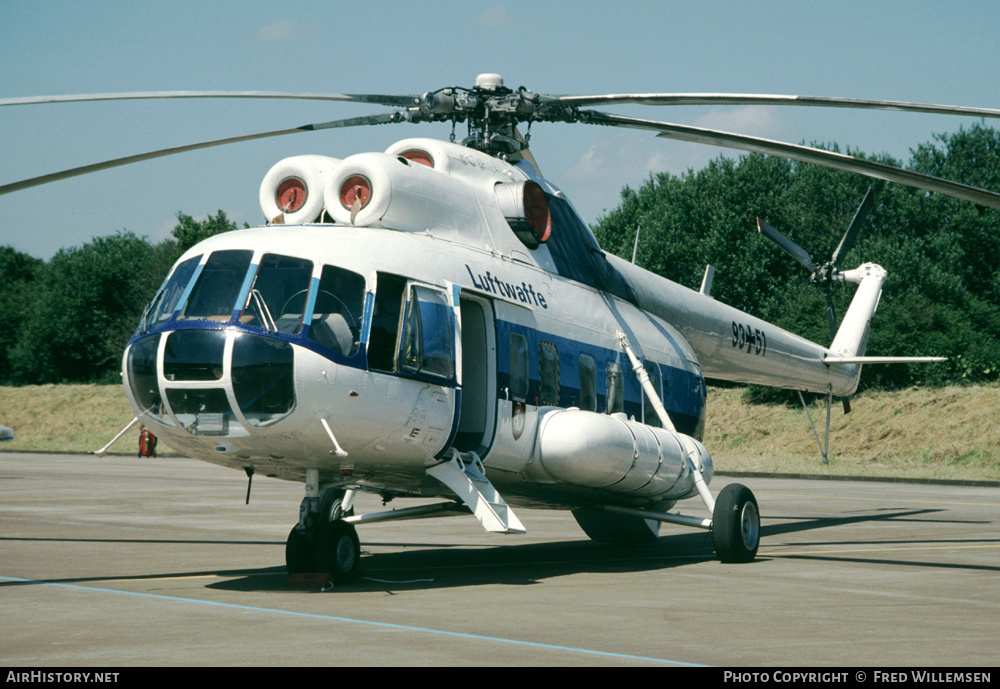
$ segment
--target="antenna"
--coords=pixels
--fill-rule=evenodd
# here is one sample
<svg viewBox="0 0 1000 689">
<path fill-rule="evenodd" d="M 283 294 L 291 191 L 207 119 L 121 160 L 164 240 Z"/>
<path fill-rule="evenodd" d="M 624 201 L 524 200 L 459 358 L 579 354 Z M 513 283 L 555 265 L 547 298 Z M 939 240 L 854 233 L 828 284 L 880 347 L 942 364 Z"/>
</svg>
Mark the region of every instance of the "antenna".
<svg viewBox="0 0 1000 689">
<path fill-rule="evenodd" d="M 631 263 L 634 265 L 636 262 L 637 252 L 641 227 L 641 225 L 637 225 L 637 228 L 632 257 Z"/>
</svg>

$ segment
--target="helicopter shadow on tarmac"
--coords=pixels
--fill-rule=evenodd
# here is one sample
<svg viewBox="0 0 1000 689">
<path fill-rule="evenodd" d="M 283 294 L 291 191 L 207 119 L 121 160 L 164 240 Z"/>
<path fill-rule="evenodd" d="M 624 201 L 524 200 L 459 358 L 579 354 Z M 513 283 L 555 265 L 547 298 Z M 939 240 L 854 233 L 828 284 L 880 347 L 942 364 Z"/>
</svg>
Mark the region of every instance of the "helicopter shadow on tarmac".
<svg viewBox="0 0 1000 689">
<path fill-rule="evenodd" d="M 602 574 L 655 572 L 715 560 L 715 555 L 710 531 L 666 532 L 657 543 L 641 545 L 613 545 L 584 540 L 571 540 L 489 546 L 425 544 L 411 542 L 371 541 L 362 546 L 361 577 L 359 581 L 336 587 L 339 592 L 386 590 L 413 590 L 492 585 L 535 585 L 552 578 L 588 573 Z M 944 510 L 885 510 L 824 518 L 771 517 L 761 530 L 764 549 L 755 562 L 759 564 L 778 557 L 816 557 L 841 561 L 878 562 L 903 565 L 961 567 L 965 565 L 928 561 L 874 559 L 844 554 L 767 554 L 767 545 L 821 546 L 870 544 L 870 541 L 824 539 L 800 541 L 796 534 L 818 534 L 832 529 L 871 522 L 911 521 L 953 523 L 957 521 L 933 517 Z M 207 588 L 247 591 L 288 589 L 289 579 L 283 568 L 271 567 L 211 584 Z M 878 541 L 878 545 L 915 544 L 911 539 Z M 925 538 L 920 544 L 942 545 L 951 541 Z M 304 591 L 316 590 L 319 586 L 303 587 Z M 781 538 L 792 535 L 794 542 Z"/>
</svg>

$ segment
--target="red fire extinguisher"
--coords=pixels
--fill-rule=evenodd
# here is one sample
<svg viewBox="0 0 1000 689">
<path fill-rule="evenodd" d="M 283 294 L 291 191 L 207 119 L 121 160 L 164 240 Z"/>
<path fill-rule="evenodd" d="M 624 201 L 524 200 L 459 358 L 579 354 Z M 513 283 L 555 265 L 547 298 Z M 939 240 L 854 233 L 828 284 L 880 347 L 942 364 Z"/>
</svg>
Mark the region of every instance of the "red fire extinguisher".
<svg viewBox="0 0 1000 689">
<path fill-rule="evenodd" d="M 157 438 L 151 431 L 142 426 L 139 435 L 139 448 L 138 457 L 156 457 L 156 452 Z"/>
</svg>

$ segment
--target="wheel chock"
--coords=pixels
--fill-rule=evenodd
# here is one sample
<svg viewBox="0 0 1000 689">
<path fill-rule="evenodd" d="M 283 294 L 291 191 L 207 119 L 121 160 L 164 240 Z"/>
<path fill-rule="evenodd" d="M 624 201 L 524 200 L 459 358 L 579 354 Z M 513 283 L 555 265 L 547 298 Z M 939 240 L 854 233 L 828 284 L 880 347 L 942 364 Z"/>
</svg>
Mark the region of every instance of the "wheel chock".
<svg viewBox="0 0 1000 689">
<path fill-rule="evenodd" d="M 288 588 L 309 588 L 318 590 L 325 587 L 330 578 L 329 574 L 323 573 L 293 573 L 289 575 Z"/>
</svg>

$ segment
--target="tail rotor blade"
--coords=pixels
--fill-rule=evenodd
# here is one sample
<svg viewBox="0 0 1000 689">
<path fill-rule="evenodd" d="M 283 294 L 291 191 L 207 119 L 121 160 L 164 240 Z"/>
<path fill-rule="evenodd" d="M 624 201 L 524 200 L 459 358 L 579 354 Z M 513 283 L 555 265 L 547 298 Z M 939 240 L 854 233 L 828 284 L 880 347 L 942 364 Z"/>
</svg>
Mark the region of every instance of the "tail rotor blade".
<svg viewBox="0 0 1000 689">
<path fill-rule="evenodd" d="M 855 242 L 859 231 L 864 222 L 868 213 L 873 205 L 873 195 L 872 188 L 869 187 L 864 199 L 856 212 L 848 229 L 834 253 L 830 263 L 837 266 L 850 250 Z"/>
<path fill-rule="evenodd" d="M 828 324 L 831 341 L 835 338 L 837 329 L 835 309 L 832 297 L 832 290 L 826 289 L 824 291 L 827 302 L 827 309 L 826 313 Z"/>
<path fill-rule="evenodd" d="M 792 241 L 758 217 L 757 219 L 758 231 L 776 244 L 787 253 L 794 258 L 811 272 L 816 272 L 817 266 L 812 262 L 808 253 Z"/>
</svg>

